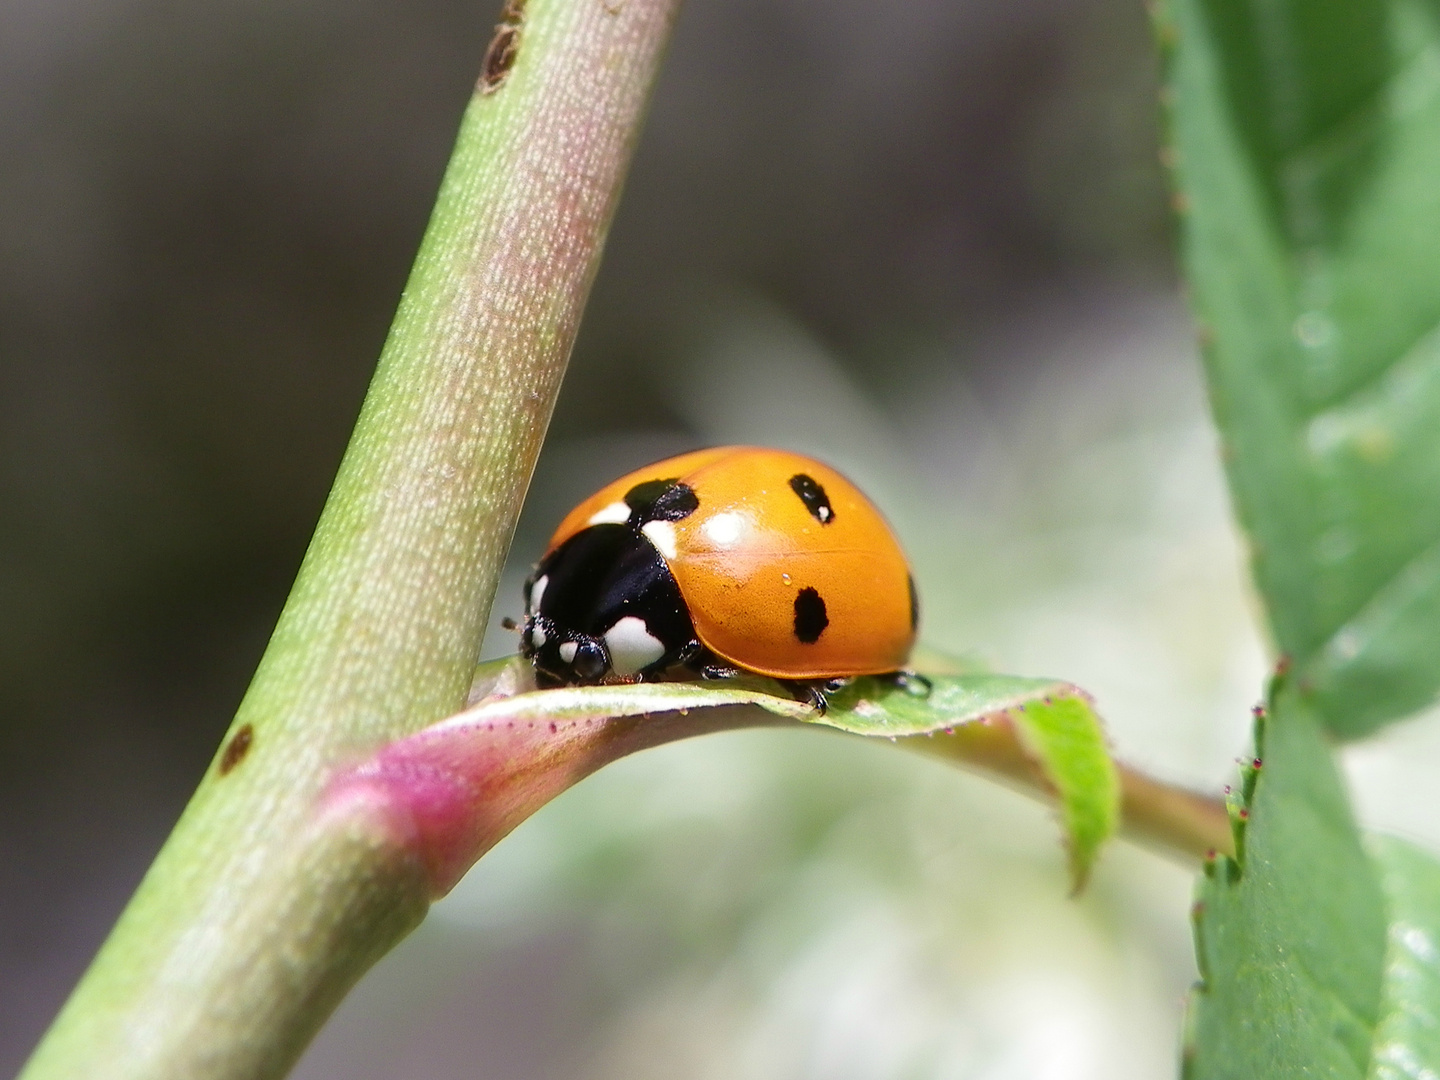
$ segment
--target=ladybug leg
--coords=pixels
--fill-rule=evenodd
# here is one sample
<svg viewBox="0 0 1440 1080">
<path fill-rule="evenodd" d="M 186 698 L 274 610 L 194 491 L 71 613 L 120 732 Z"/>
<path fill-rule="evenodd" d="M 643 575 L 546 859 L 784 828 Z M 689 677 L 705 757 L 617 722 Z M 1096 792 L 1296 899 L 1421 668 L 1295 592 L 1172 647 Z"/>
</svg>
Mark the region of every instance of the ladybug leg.
<svg viewBox="0 0 1440 1080">
<path fill-rule="evenodd" d="M 561 678 L 537 667 L 533 670 L 537 689 L 551 689 L 566 686 L 566 682 Z"/>
<path fill-rule="evenodd" d="M 902 669 L 875 677 L 880 681 L 884 682 L 913 696 L 923 698 L 928 697 L 933 689 L 933 683 L 928 677 L 912 671 Z"/>
<path fill-rule="evenodd" d="M 809 681 L 781 679 L 777 681 L 788 690 L 799 701 L 810 705 L 821 717 L 828 713 L 828 695 L 838 690 L 847 683 L 849 679 L 834 679 L 819 681 Z"/>
<path fill-rule="evenodd" d="M 705 647 L 698 640 L 694 640 L 681 652 L 677 662 L 697 673 L 701 678 L 706 680 L 735 678 L 741 675 L 741 669 L 725 662 Z"/>
</svg>

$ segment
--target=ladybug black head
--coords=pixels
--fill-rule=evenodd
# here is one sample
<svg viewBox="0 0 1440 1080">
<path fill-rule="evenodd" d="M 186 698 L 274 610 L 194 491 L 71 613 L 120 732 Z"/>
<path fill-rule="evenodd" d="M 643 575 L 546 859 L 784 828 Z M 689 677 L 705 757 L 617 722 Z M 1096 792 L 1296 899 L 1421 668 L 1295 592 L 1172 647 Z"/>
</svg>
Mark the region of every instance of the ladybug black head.
<svg viewBox="0 0 1440 1080">
<path fill-rule="evenodd" d="M 554 620 L 532 612 L 520 626 L 520 653 L 534 664 L 540 684 L 544 686 L 594 684 L 602 681 L 611 669 L 610 658 L 604 643 L 588 635 L 563 630 L 555 625 Z"/>
<path fill-rule="evenodd" d="M 521 653 L 532 661 L 542 684 L 585 684 L 653 678 L 698 647 L 687 610 L 674 579 L 661 554 L 639 529 L 614 522 L 586 527 L 551 552 L 539 564 L 525 585 L 526 618 L 521 628 Z M 671 485 L 659 494 L 666 496 L 684 485 Z"/>
</svg>

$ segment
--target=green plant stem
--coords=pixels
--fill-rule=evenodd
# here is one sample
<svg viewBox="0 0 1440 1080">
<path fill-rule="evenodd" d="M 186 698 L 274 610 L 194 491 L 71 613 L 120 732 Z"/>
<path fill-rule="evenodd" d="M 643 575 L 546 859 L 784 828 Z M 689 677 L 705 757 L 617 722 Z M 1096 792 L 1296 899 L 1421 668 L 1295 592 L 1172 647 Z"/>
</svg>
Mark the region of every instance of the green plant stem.
<svg viewBox="0 0 1440 1080">
<path fill-rule="evenodd" d="M 1234 855 L 1234 841 L 1225 802 L 1153 778 L 1117 761 L 1121 798 L 1120 834 L 1189 866 L 1215 853 Z M 1036 798 L 1053 799 L 1054 793 L 1042 768 L 1011 726 L 971 724 L 957 729 L 945 740 L 911 740 L 908 744 L 921 752 L 988 775 Z"/>
<path fill-rule="evenodd" d="M 358 804 L 346 814 L 316 815 L 316 798 L 335 769 L 461 708 L 519 508 L 544 434 L 678 0 L 510 0 L 480 88 L 469 104 L 435 210 L 349 448 L 286 607 L 222 750 L 119 923 L 23 1074 L 27 1078 L 247 1079 L 282 1076 L 350 985 L 422 917 L 429 897 L 425 877 L 400 828 Z"/>
<path fill-rule="evenodd" d="M 1138 842 L 1189 865 L 1217 854 L 1234 856 L 1235 842 L 1229 815 L 1223 800 L 1160 781 L 1139 772 L 1132 767 L 1119 764 L 1122 799 L 1122 834 Z"/>
</svg>

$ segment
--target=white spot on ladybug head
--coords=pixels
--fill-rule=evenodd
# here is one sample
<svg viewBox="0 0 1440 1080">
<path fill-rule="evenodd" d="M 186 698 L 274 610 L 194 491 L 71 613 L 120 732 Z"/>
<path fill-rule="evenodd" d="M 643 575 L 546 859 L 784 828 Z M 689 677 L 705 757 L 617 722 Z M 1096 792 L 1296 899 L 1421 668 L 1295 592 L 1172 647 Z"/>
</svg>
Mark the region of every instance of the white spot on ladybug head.
<svg viewBox="0 0 1440 1080">
<path fill-rule="evenodd" d="M 620 676 L 633 675 L 661 658 L 665 652 L 664 644 L 649 633 L 647 624 L 640 617 L 628 616 L 617 621 L 603 636 L 610 653 L 612 670 Z"/>
<path fill-rule="evenodd" d="M 745 521 L 741 514 L 733 512 L 718 513 L 706 521 L 702 528 L 707 538 L 716 545 L 723 547 L 732 545 L 739 539 L 744 530 Z"/>
<path fill-rule="evenodd" d="M 676 536 L 673 522 L 657 520 L 646 523 L 641 529 L 642 533 L 666 560 L 675 560 L 677 553 Z"/>
<path fill-rule="evenodd" d="M 531 631 L 531 641 L 533 646 L 537 648 L 541 647 L 547 642 L 547 636 L 542 626 L 536 624 Z"/>
<path fill-rule="evenodd" d="M 568 664 L 572 663 L 577 652 L 578 644 L 572 641 L 567 641 L 560 645 L 558 651 L 562 661 Z"/>
<path fill-rule="evenodd" d="M 537 579 L 530 588 L 527 598 L 527 614 L 537 614 L 540 610 L 542 597 L 548 584 L 548 574 Z"/>
<path fill-rule="evenodd" d="M 617 501 L 604 507 L 591 516 L 587 521 L 587 525 L 612 524 L 625 524 L 629 519 L 632 509 L 623 501 Z"/>
<path fill-rule="evenodd" d="M 829 505 L 822 505 L 817 507 L 815 513 L 817 518 L 823 523 L 828 523 L 832 516 L 833 512 Z"/>
</svg>

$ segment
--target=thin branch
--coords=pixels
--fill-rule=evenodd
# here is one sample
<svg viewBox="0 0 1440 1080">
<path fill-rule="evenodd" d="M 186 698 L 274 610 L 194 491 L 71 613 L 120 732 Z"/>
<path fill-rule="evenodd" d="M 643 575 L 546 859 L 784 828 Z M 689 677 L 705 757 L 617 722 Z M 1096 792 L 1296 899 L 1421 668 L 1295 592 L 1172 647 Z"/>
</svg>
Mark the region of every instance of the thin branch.
<svg viewBox="0 0 1440 1080">
<path fill-rule="evenodd" d="M 1224 799 L 1204 795 L 1148 777 L 1129 766 L 1120 764 L 1123 832 L 1137 841 L 1178 859 L 1188 865 L 1216 854 L 1235 855 L 1234 835 Z"/>
</svg>

